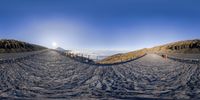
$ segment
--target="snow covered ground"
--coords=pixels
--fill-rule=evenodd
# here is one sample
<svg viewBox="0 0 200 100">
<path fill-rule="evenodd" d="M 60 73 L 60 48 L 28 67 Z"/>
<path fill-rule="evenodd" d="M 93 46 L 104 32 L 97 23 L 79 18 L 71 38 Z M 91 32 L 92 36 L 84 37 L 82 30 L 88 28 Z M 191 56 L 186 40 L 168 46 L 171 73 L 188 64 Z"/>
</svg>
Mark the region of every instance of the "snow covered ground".
<svg viewBox="0 0 200 100">
<path fill-rule="evenodd" d="M 200 99 L 200 64 L 195 64 L 180 62 L 168 59 L 164 59 L 156 54 L 149 54 L 137 60 L 122 64 L 105 66 L 91 65 L 79 62 L 69 58 L 61 55 L 55 51 L 49 50 L 50 51 L 43 52 L 35 56 L 12 63 L 4 63 L 0 64 L 0 98 L 17 98 L 21 99 L 26 98 L 33 98 L 42 99 L 46 98 L 51 99 L 115 99 L 141 99 L 145 98 L 164 99 Z"/>
</svg>

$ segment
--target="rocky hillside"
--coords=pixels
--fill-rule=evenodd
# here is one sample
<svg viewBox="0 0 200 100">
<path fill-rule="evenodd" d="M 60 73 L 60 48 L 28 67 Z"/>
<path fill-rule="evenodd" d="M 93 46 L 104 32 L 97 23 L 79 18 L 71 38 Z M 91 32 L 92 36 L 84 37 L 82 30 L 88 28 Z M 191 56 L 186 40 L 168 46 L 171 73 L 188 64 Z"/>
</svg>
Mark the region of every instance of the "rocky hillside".
<svg viewBox="0 0 200 100">
<path fill-rule="evenodd" d="M 47 48 L 37 45 L 28 43 L 20 41 L 14 40 L 9 40 L 4 39 L 0 40 L 0 53 L 9 53 L 20 52 L 35 51 L 45 49 Z"/>
<path fill-rule="evenodd" d="M 131 52 L 122 54 L 117 54 L 106 58 L 98 62 L 98 63 L 105 64 L 115 63 L 120 62 L 127 61 L 127 60 L 139 57 L 145 54 L 146 53 L 181 53 L 185 54 L 185 53 L 189 54 L 200 53 L 200 40 L 198 39 L 194 39 L 196 40 L 192 40 L 180 41 L 171 43 L 159 46 L 158 46 L 151 48 L 146 49 L 148 48 L 146 48 L 144 49 Z"/>
<path fill-rule="evenodd" d="M 162 53 L 200 53 L 200 40 L 198 39 L 193 40 L 180 41 L 172 43 L 171 43 L 164 45 L 151 48 L 148 50 L 149 52 Z"/>
</svg>

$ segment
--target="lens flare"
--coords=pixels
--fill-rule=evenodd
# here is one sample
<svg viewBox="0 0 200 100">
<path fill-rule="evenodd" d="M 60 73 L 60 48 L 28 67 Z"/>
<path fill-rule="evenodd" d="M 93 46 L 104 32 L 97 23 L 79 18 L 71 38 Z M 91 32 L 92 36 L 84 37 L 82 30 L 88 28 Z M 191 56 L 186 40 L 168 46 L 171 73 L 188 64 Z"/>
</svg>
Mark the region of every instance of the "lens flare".
<svg viewBox="0 0 200 100">
<path fill-rule="evenodd" d="M 52 45 L 54 48 L 57 47 L 57 43 L 56 42 L 52 42 Z"/>
</svg>

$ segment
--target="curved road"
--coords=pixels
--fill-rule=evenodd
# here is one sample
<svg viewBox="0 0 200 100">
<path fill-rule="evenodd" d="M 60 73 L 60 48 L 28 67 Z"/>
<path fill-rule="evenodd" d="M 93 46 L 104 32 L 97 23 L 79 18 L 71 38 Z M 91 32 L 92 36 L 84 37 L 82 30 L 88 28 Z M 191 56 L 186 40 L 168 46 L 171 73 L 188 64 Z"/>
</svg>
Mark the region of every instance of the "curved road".
<svg viewBox="0 0 200 100">
<path fill-rule="evenodd" d="M 157 99 L 155 98 L 170 99 L 190 99 L 188 98 L 198 99 L 200 95 L 200 72 L 199 65 L 195 64 L 189 64 L 175 61 L 167 59 L 166 60 L 159 56 L 154 54 L 149 54 L 139 59 L 124 64 L 111 66 L 98 66 L 81 63 L 73 60 L 54 51 L 48 51 L 35 56 L 30 59 L 25 60 L 13 63 L 8 63 L 0 64 L 0 98 L 33 98 L 64 99 L 89 99 L 97 99 L 102 98 L 106 99 L 110 98 L 115 99 L 135 99 L 150 98 Z"/>
</svg>

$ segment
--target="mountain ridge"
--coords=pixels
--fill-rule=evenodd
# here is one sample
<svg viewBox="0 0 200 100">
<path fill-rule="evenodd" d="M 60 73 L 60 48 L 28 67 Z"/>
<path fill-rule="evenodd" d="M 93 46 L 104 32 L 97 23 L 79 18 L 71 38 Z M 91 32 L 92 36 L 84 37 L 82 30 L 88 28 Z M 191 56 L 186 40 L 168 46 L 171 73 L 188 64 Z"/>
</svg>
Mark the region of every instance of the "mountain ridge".
<svg viewBox="0 0 200 100">
<path fill-rule="evenodd" d="M 66 50 L 60 47 L 56 47 L 58 48 L 54 49 L 60 51 L 65 52 Z"/>
</svg>

